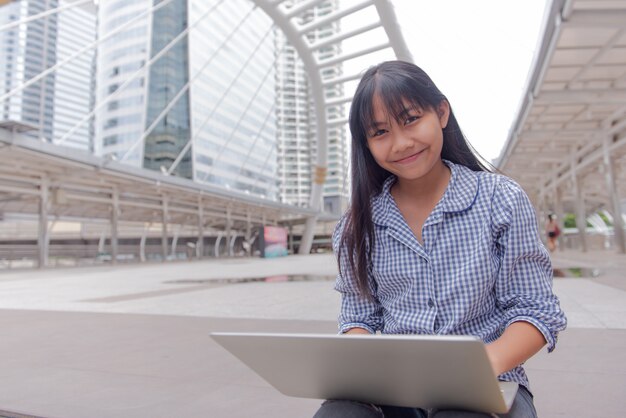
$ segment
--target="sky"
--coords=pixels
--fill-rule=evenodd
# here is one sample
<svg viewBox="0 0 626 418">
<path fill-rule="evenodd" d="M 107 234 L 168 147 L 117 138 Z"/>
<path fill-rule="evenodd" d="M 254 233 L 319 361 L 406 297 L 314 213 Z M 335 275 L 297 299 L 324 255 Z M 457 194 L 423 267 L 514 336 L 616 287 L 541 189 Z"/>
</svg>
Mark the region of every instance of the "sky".
<svg viewBox="0 0 626 418">
<path fill-rule="evenodd" d="M 425 70 L 449 100 L 461 127 L 469 141 L 482 156 L 489 160 L 497 158 L 507 138 L 509 129 L 515 119 L 525 87 L 539 37 L 547 0 L 392 0 L 406 42 L 413 55 L 414 62 Z"/>
</svg>

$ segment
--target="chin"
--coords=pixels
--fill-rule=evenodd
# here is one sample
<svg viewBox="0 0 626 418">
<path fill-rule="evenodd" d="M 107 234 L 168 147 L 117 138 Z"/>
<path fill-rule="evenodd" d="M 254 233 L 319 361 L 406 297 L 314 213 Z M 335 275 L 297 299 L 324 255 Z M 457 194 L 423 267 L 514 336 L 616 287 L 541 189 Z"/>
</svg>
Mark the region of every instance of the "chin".
<svg viewBox="0 0 626 418">
<path fill-rule="evenodd" d="M 401 171 L 402 172 L 396 172 L 394 173 L 398 179 L 406 180 L 410 181 L 417 180 L 425 176 L 426 172 L 422 170 L 418 171 L 420 172 L 413 172 L 409 173 Z"/>
</svg>

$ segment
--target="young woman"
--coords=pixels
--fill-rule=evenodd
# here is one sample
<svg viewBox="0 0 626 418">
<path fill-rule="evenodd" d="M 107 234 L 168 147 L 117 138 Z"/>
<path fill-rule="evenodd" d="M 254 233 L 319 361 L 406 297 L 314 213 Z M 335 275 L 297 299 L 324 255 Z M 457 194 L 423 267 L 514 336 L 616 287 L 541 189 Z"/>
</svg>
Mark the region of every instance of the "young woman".
<svg viewBox="0 0 626 418">
<path fill-rule="evenodd" d="M 547 240 L 547 245 L 550 252 L 554 252 L 557 247 L 557 239 L 560 233 L 560 229 L 556 220 L 556 215 L 551 214 L 548 215 L 546 224 L 545 228 Z"/>
<path fill-rule="evenodd" d="M 352 189 L 351 207 L 336 228 L 332 242 L 341 270 L 335 288 L 343 295 L 339 324 L 341 333 L 436 334 L 458 334 L 479 336 L 485 343 L 494 371 L 500 380 L 516 382 L 520 385 L 515 402 L 506 417 L 527 418 L 536 416 L 526 374 L 521 365 L 547 343 L 549 352 L 554 349 L 558 332 L 566 327 L 566 319 L 552 290 L 552 270 L 549 256 L 539 238 L 534 210 L 522 189 L 512 179 L 490 172 L 476 156 L 462 134 L 448 101 L 424 71 L 409 62 L 391 61 L 370 68 L 363 76 L 353 99 L 350 114 L 350 128 L 352 136 Z M 469 417 L 494 416 L 463 411 L 428 411 L 334 400 L 325 402 L 314 417 Z"/>
</svg>

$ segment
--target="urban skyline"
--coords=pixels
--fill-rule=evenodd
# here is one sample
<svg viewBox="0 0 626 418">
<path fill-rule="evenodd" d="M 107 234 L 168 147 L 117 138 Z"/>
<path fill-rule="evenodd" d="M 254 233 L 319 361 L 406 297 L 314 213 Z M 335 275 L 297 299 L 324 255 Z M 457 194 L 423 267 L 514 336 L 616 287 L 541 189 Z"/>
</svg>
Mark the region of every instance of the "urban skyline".
<svg viewBox="0 0 626 418">
<path fill-rule="evenodd" d="M 313 101 L 304 67 L 296 51 L 266 15 L 247 0 L 205 2 L 194 0 L 177 0 L 161 4 L 141 0 L 132 2 L 103 2 L 68 9 L 2 34 L 0 45 L 11 45 L 10 36 L 17 36 L 28 48 L 21 48 L 22 61 L 29 63 L 31 54 L 44 61 L 14 71 L 16 56 L 7 53 L 3 68 L 5 91 L 9 91 L 21 80 L 27 80 L 65 59 L 70 61 L 43 81 L 23 90 L 24 104 L 30 97 L 33 110 L 24 105 L 16 111 L 17 95 L 8 100 L 1 120 L 15 120 L 34 127 L 30 134 L 47 141 L 85 150 L 105 158 L 299 206 L 309 205 L 317 149 Z M 325 209 L 336 214 L 346 208 L 348 198 L 346 185 L 348 156 L 344 125 L 328 128 L 329 164 L 323 195 Z M 0 8 L 2 22 L 24 19 L 51 7 L 65 6 L 66 0 L 11 2 Z M 300 17 L 302 23 L 338 9 L 339 0 L 327 0 Z M 334 22 L 308 35 L 310 43 L 337 34 L 339 22 Z M 333 58 L 342 51 L 336 46 L 320 50 L 320 58 Z M 342 63 L 324 69 L 328 77 L 342 75 Z M 343 105 L 328 109 L 334 119 L 344 117 Z M 340 83 L 328 93 L 328 97 L 342 97 L 344 87 Z M 71 57 L 96 39 L 104 39 L 97 47 Z M 38 37 L 34 30 L 56 36 Z M 40 40 L 35 51 L 32 45 L 34 40 Z"/>
</svg>

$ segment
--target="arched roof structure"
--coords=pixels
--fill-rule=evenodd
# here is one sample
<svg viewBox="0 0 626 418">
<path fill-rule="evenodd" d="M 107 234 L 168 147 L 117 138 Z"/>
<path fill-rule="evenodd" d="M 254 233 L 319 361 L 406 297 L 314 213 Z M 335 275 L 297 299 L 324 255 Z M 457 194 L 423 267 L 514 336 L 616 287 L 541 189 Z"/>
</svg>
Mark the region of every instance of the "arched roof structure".
<svg viewBox="0 0 626 418">
<path fill-rule="evenodd" d="M 279 0 L 254 0 L 256 4 L 272 18 L 298 52 L 309 77 L 316 113 L 316 129 L 318 140 L 317 160 L 310 202 L 311 208 L 320 209 L 323 184 L 325 179 L 327 163 L 327 144 L 326 131 L 332 125 L 348 123 L 346 119 L 330 120 L 327 116 L 327 108 L 335 106 L 342 106 L 351 101 L 351 94 L 341 98 L 328 97 L 325 93 L 325 89 L 338 83 L 345 83 L 360 78 L 360 71 L 333 79 L 325 77 L 323 71 L 326 66 L 365 56 L 382 50 L 391 48 L 398 59 L 412 62 L 412 56 L 405 42 L 397 22 L 393 6 L 389 0 L 362 0 L 342 2 L 342 8 L 326 16 L 322 16 L 304 25 L 297 24 L 296 18 L 324 0 L 305 0 L 298 3 Z M 364 13 L 368 9 L 375 10 L 377 19 L 371 20 L 364 19 L 349 29 L 343 26 L 337 35 L 313 44 L 309 43 L 306 38 L 307 33 L 324 25 Z M 323 60 L 317 59 L 317 52 L 322 48 L 339 44 L 348 39 L 355 38 L 377 30 L 381 29 L 374 45 L 364 43 L 361 49 L 346 52 L 341 56 Z M 313 226 L 316 218 L 311 217 L 307 225 L 307 233 L 303 239 L 302 251 L 307 252 L 313 237 Z"/>
<path fill-rule="evenodd" d="M 616 239 L 619 249 L 624 252 L 622 201 L 626 193 L 626 1 L 554 0 L 546 11 L 544 30 L 518 114 L 497 164 L 500 169 L 517 180 L 529 194 L 539 208 L 545 212 L 576 212 L 580 232 L 583 237 L 582 248 L 587 248 L 584 241 L 585 219 L 588 214 L 603 208 L 608 210 L 614 218 Z"/>
</svg>

